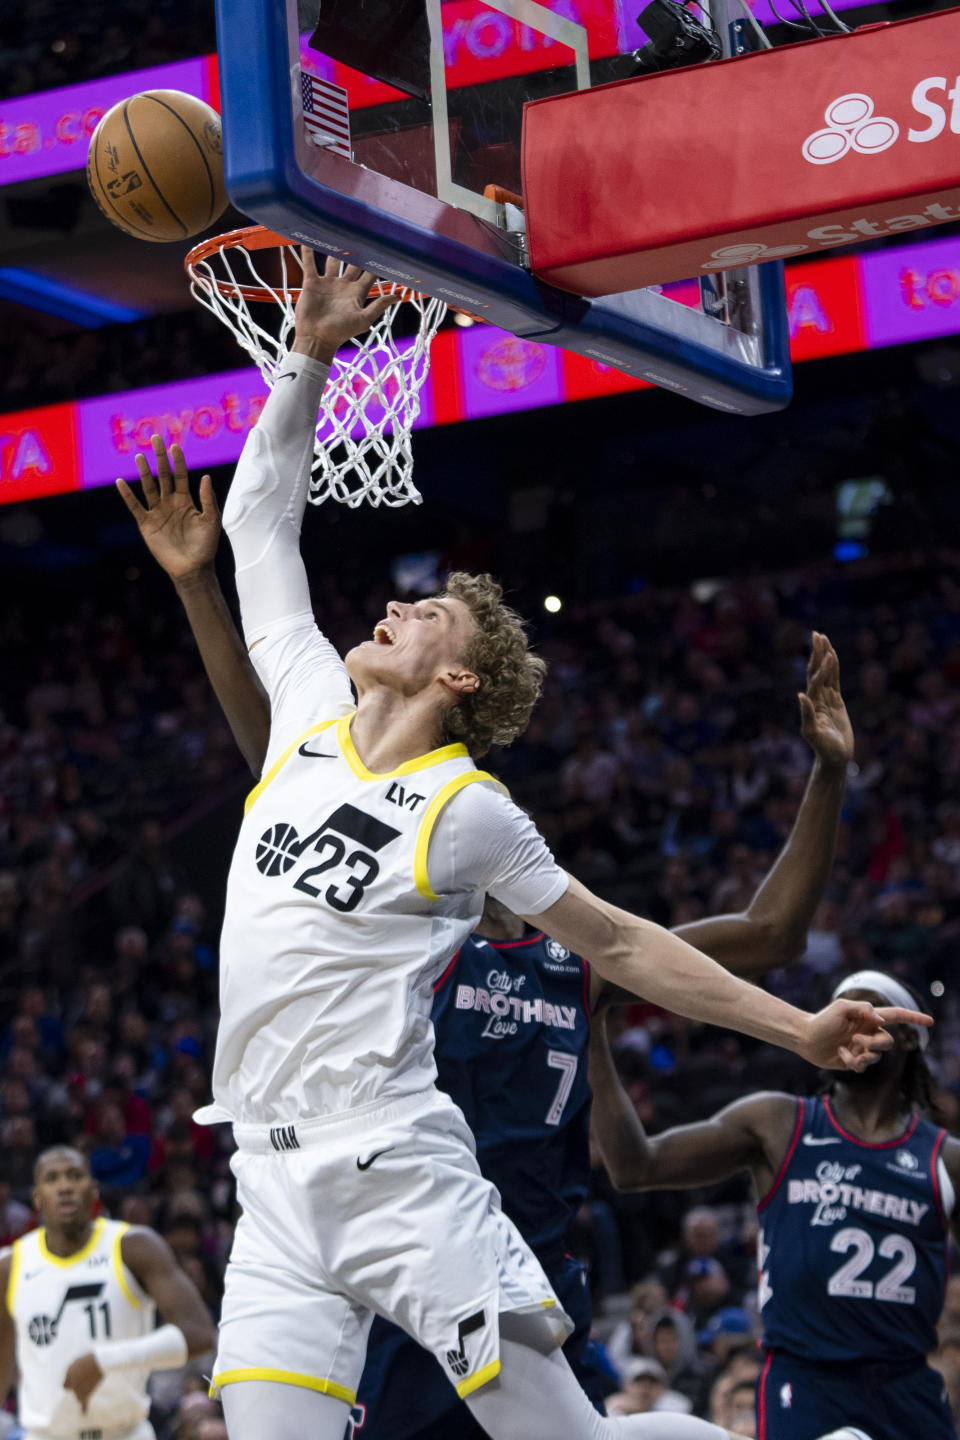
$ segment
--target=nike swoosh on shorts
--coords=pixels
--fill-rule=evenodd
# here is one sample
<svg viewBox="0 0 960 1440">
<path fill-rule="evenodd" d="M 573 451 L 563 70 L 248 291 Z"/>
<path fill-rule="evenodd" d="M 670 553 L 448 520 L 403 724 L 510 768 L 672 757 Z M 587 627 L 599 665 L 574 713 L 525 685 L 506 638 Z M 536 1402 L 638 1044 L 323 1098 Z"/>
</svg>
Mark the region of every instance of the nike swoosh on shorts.
<svg viewBox="0 0 960 1440">
<path fill-rule="evenodd" d="M 384 1149 L 374 1153 L 364 1162 L 357 1158 L 356 1163 L 358 1170 L 365 1171 L 371 1166 L 376 1159 L 394 1149 L 396 1147 L 387 1147 Z"/>
</svg>

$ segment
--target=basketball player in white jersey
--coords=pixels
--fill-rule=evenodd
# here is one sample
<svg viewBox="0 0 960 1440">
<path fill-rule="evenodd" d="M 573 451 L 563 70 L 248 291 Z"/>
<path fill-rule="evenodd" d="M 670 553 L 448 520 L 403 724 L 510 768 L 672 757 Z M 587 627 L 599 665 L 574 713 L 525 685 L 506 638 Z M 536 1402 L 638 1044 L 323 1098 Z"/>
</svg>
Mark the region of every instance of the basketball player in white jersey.
<svg viewBox="0 0 960 1440">
<path fill-rule="evenodd" d="M 214 1347 L 215 1332 L 200 1294 L 176 1262 L 167 1244 L 152 1230 L 92 1216 L 99 1191 L 83 1155 L 68 1146 L 43 1151 L 36 1163 L 33 1203 L 44 1225 L 18 1239 L 0 1257 L 0 1282 L 6 1301 L 0 1309 L 0 1390 L 5 1397 L 18 1371 L 18 1416 L 27 1440 L 153 1440 L 146 1386 L 151 1371 L 177 1368 Z M 165 1323 L 155 1329 L 158 1309 Z"/>
<path fill-rule="evenodd" d="M 470 758 L 522 734 L 539 691 L 543 664 L 530 655 L 523 627 L 490 577 L 451 576 L 443 595 L 412 605 L 390 603 L 372 638 L 341 659 L 316 628 L 299 547 L 320 394 L 336 349 L 386 308 L 385 299 L 366 300 L 373 276 L 329 264 L 321 277 L 308 251 L 294 344 L 241 458 L 223 520 L 234 550 L 245 639 L 271 702 L 271 735 L 263 774 L 248 803 L 231 869 L 221 950 L 221 1023 L 213 1076 L 214 1100 L 197 1118 L 233 1122 L 241 1216 L 228 1269 L 214 1384 L 221 1391 L 231 1440 L 340 1440 L 359 1377 L 373 1311 L 396 1322 L 431 1352 L 493 1440 L 700 1440 L 724 1432 L 687 1416 L 602 1417 L 591 1407 L 558 1349 L 569 1324 L 538 1264 L 479 1173 L 464 1117 L 433 1086 L 431 984 L 480 918 L 485 891 L 575 953 L 586 954 L 604 979 L 677 1012 L 788 1046 L 818 1065 L 865 1068 L 893 1043 L 883 1026 L 905 1019 L 927 1024 L 917 1012 L 841 1000 L 812 1017 L 737 979 L 674 935 L 599 900 L 559 868 L 530 820 Z"/>
</svg>

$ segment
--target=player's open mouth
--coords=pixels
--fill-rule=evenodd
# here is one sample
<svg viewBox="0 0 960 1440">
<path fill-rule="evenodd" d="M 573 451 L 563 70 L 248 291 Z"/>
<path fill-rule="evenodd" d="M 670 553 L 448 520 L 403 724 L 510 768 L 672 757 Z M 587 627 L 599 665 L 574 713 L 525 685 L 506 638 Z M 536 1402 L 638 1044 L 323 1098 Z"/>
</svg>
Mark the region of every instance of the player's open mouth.
<svg viewBox="0 0 960 1440">
<path fill-rule="evenodd" d="M 375 643 L 382 645 L 396 645 L 396 636 L 394 631 L 388 626 L 381 623 L 374 628 L 373 637 Z"/>
</svg>

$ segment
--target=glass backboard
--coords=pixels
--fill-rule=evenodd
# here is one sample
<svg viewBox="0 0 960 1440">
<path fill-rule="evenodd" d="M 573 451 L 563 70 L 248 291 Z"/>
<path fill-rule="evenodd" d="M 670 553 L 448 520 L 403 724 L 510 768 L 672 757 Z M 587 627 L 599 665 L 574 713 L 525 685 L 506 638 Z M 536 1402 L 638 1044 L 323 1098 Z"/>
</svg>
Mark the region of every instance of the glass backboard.
<svg viewBox="0 0 960 1440">
<path fill-rule="evenodd" d="M 701 306 L 684 305 L 653 288 L 590 301 L 536 280 L 526 266 L 522 202 L 523 104 L 630 74 L 637 30 L 618 0 L 302 0 L 218 0 L 218 30 L 227 187 L 234 204 L 260 224 L 462 308 L 519 336 L 561 346 L 714 407 L 746 414 L 779 408 L 789 401 L 791 388 L 782 268 L 776 264 L 710 278 Z M 714 0 L 714 23 L 730 48 L 743 43 L 735 21 L 718 12 L 735 0 Z"/>
</svg>

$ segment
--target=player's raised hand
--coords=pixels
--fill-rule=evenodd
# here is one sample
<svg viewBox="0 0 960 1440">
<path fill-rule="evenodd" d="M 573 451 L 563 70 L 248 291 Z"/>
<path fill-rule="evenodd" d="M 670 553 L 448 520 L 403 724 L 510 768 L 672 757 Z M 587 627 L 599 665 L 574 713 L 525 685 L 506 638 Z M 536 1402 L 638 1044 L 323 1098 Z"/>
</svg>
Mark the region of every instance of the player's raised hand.
<svg viewBox="0 0 960 1440">
<path fill-rule="evenodd" d="M 73 1391 L 81 1406 L 82 1411 L 86 1412 L 89 1399 L 105 1375 L 94 1355 L 91 1351 L 75 1359 L 68 1368 L 63 1383 L 64 1389 Z"/>
<path fill-rule="evenodd" d="M 304 245 L 301 249 L 303 276 L 301 293 L 295 308 L 296 328 L 295 350 L 306 344 L 322 347 L 331 359 L 337 348 L 351 338 L 366 331 L 399 298 L 395 295 L 380 295 L 370 298 L 370 289 L 378 283 L 374 275 L 355 266 L 347 266 L 341 276 L 340 262 L 330 257 L 326 258 L 322 275 L 318 270 L 314 252 Z"/>
<path fill-rule="evenodd" d="M 854 757 L 854 736 L 840 688 L 838 657 L 828 638 L 819 632 L 813 632 L 811 655 L 808 663 L 806 693 L 798 695 L 801 711 L 802 735 L 821 761 L 832 766 L 846 766 Z"/>
<path fill-rule="evenodd" d="M 139 501 L 127 483 L 119 478 L 116 483 L 118 491 L 138 525 L 141 535 L 155 559 L 175 582 L 212 566 L 222 526 L 210 475 L 202 476 L 199 486 L 199 506 L 192 497 L 183 453 L 178 445 L 171 445 L 172 465 L 160 435 L 152 435 L 157 474 L 155 479 L 145 455 L 137 453 L 136 462 L 142 484 L 143 504 Z"/>
<path fill-rule="evenodd" d="M 868 1002 L 837 999 L 810 1018 L 807 1042 L 799 1053 L 812 1064 L 825 1069 L 849 1069 L 862 1071 L 882 1058 L 883 1053 L 893 1046 L 893 1038 L 886 1027 L 894 1024 L 931 1025 L 933 1019 L 924 1013 L 893 1006 L 876 1007 Z"/>
</svg>

